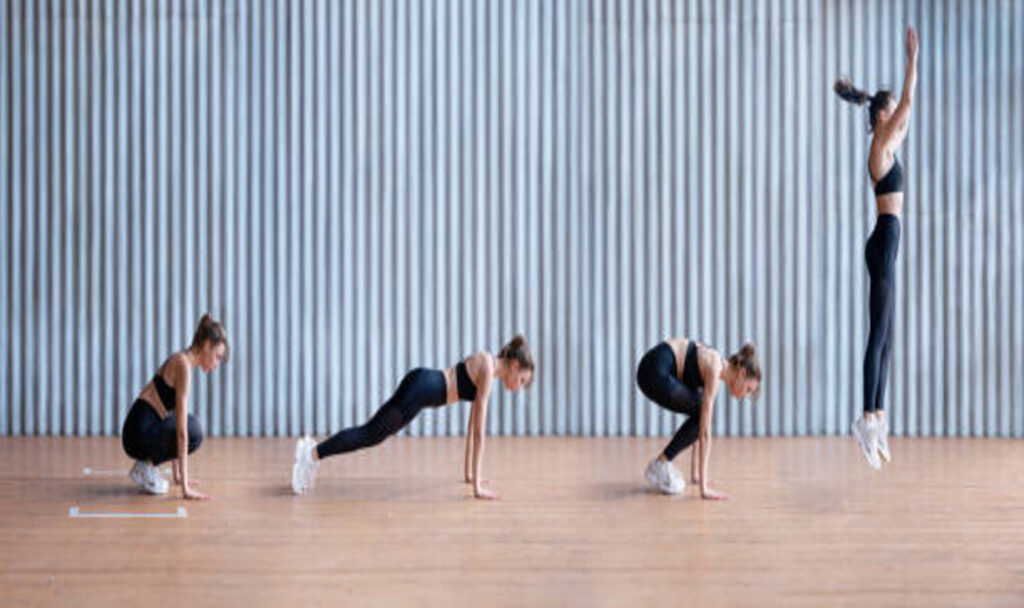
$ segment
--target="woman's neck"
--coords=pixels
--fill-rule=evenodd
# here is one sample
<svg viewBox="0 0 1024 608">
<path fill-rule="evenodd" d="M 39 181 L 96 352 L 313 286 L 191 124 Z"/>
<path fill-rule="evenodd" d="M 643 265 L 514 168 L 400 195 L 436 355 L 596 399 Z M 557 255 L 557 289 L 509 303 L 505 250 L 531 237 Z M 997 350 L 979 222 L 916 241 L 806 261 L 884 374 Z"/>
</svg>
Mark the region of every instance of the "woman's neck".
<svg viewBox="0 0 1024 608">
<path fill-rule="evenodd" d="M 496 358 L 495 377 L 502 380 L 505 380 L 509 370 L 508 361 L 503 358 Z"/>
<path fill-rule="evenodd" d="M 183 351 L 190 370 L 194 368 L 197 364 L 198 358 L 198 354 L 191 347 Z"/>
</svg>

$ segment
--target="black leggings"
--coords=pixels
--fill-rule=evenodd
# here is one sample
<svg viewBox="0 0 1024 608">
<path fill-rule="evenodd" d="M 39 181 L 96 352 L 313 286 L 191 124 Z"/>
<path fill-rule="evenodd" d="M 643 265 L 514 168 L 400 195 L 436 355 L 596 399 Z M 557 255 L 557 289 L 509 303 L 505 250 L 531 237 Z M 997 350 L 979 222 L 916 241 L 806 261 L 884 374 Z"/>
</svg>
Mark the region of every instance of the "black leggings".
<svg viewBox="0 0 1024 608">
<path fill-rule="evenodd" d="M 137 399 L 131 408 L 122 428 L 122 444 L 126 453 L 135 460 L 147 461 L 155 465 L 177 458 L 177 442 L 176 419 L 174 413 L 170 413 L 165 419 L 161 419 L 151 405 L 142 399 Z M 192 453 L 201 445 L 203 438 L 202 426 L 194 415 L 188 415 L 187 427 L 188 433 L 188 453 Z"/>
<path fill-rule="evenodd" d="M 702 389 L 694 389 L 682 383 L 676 376 L 676 361 L 674 352 L 667 343 L 661 343 L 646 353 L 639 363 L 637 374 L 638 386 L 647 397 L 662 407 L 674 412 L 688 415 L 687 419 L 678 430 L 662 453 L 670 461 L 696 441 L 699 435 Z"/>
<path fill-rule="evenodd" d="M 345 429 L 318 444 L 316 448 L 318 457 L 323 458 L 376 445 L 406 426 L 425 406 L 444 405 L 447 400 L 447 384 L 442 371 L 422 368 L 418 368 L 409 372 L 403 379 L 393 396 L 386 402 L 380 408 L 368 422 L 361 426 Z"/>
<path fill-rule="evenodd" d="M 870 297 L 869 304 L 870 326 L 863 371 L 864 389 L 864 412 L 883 410 L 885 389 L 891 351 L 895 302 L 895 261 L 900 241 L 900 223 L 898 217 L 888 214 L 878 215 L 875 227 L 867 242 L 865 254 L 870 280 Z"/>
</svg>

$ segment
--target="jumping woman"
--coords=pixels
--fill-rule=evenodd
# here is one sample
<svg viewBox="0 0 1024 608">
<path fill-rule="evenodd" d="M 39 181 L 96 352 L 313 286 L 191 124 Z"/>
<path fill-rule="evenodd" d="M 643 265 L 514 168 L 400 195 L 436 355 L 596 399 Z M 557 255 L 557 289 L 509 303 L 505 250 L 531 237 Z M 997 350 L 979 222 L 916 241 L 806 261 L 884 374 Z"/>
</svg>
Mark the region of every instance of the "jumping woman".
<svg viewBox="0 0 1024 608">
<path fill-rule="evenodd" d="M 697 469 L 698 453 L 691 454 L 691 482 L 700 484 L 702 499 L 725 500 L 725 495 L 711 489 L 708 476 L 714 403 L 720 383 L 724 382 L 735 399 L 743 399 L 760 391 L 761 369 L 753 343 L 747 343 L 737 352 L 726 358 L 712 348 L 683 337 L 668 339 L 648 351 L 640 361 L 637 372 L 638 386 L 647 397 L 665 409 L 688 416 L 662 453 L 648 465 L 645 474 L 647 480 L 665 494 L 677 494 L 683 491 L 686 483 L 671 462 L 677 455 L 699 439 L 699 475 Z"/>
<path fill-rule="evenodd" d="M 343 430 L 320 443 L 308 437 L 300 439 L 296 448 L 292 476 L 292 489 L 297 494 L 303 493 L 313 485 L 320 459 L 377 445 L 407 425 L 425 407 L 451 404 L 461 400 L 472 402 L 468 424 L 465 458 L 465 482 L 473 484 L 474 496 L 481 499 L 496 499 L 497 494 L 483 487 L 481 472 L 483 449 L 483 431 L 486 425 L 487 407 L 493 381 L 499 378 L 507 390 L 514 392 L 532 383 L 535 366 L 533 356 L 522 335 L 517 335 L 494 356 L 485 350 L 477 352 L 450 368 L 442 370 L 418 368 L 406 374 L 396 391 L 365 425 Z"/>
<path fill-rule="evenodd" d="M 848 79 L 838 80 L 833 88 L 842 99 L 861 105 L 868 105 L 870 129 L 872 137 L 868 162 L 868 172 L 874 188 L 877 213 L 876 225 L 866 244 L 865 255 L 870 281 L 869 307 L 870 325 L 863 370 L 864 393 L 863 416 L 852 423 L 852 432 L 870 466 L 877 470 L 881 465 L 880 457 L 887 462 L 891 460 L 887 439 L 889 429 L 883 410 L 885 389 L 892 345 L 895 299 L 895 264 L 901 232 L 900 219 L 904 201 L 904 171 L 895 153 L 906 137 L 916 83 L 916 68 L 918 52 L 918 37 L 911 25 L 906 32 L 906 72 L 901 96 L 898 105 L 890 91 L 880 90 L 872 96 L 854 87 Z"/>
<path fill-rule="evenodd" d="M 125 420 L 122 431 L 122 442 L 125 452 L 136 461 L 129 474 L 132 481 L 144 491 L 153 494 L 167 494 L 169 482 L 159 474 L 158 466 L 167 461 L 173 461 L 174 480 L 181 488 L 183 499 L 208 499 L 208 496 L 190 487 L 188 472 L 188 455 L 194 452 L 202 442 L 202 428 L 195 416 L 187 413 L 192 370 L 197 366 L 207 373 L 216 369 L 221 362 L 227 362 L 230 352 L 223 326 L 206 313 L 200 321 L 189 348 L 171 355 L 162 365 L 134 402 Z"/>
</svg>

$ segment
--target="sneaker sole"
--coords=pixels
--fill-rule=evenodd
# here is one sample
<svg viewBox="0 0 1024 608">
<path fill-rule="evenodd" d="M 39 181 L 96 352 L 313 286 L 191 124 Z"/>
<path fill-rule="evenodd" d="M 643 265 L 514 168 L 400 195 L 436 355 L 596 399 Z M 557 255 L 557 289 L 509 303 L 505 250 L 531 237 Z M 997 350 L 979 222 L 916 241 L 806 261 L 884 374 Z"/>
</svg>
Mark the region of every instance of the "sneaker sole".
<svg viewBox="0 0 1024 608">
<path fill-rule="evenodd" d="M 301 485 L 300 481 L 301 459 L 302 449 L 305 444 L 305 438 L 298 441 L 295 451 L 291 482 L 293 493 L 300 496 L 304 490 Z"/>
<path fill-rule="evenodd" d="M 157 487 L 157 488 L 147 486 L 143 488 L 146 493 L 153 495 L 166 495 L 168 492 L 168 488 L 161 488 Z"/>
<path fill-rule="evenodd" d="M 307 443 L 310 454 L 309 465 L 309 481 L 307 489 L 316 488 L 318 463 L 311 457 L 313 456 L 312 452 L 316 449 L 317 441 L 311 437 L 307 437 Z"/>
<path fill-rule="evenodd" d="M 661 487 L 660 489 L 664 494 L 669 495 L 675 495 L 682 494 L 685 489 L 685 482 L 677 487 L 673 486 L 669 486 Z"/>
<path fill-rule="evenodd" d="M 295 462 L 293 466 L 292 481 L 292 489 L 295 494 L 300 495 L 304 494 L 310 489 L 315 486 L 315 468 L 312 461 L 304 462 L 304 456 L 307 452 L 312 450 L 316 444 L 315 440 L 309 437 L 301 438 L 296 448 Z"/>
<path fill-rule="evenodd" d="M 661 483 L 660 482 L 655 474 L 649 470 L 645 470 L 645 479 L 659 491 L 664 494 L 669 495 L 675 495 L 683 493 L 685 489 L 685 482 L 682 483 L 677 489 L 670 486 L 666 486 Z"/>
<path fill-rule="evenodd" d="M 881 463 L 875 463 L 871 458 L 871 451 L 866 444 L 862 436 L 857 431 L 857 427 L 854 425 L 851 430 L 862 452 L 870 467 L 876 470 L 880 469 Z"/>
<path fill-rule="evenodd" d="M 169 484 L 159 485 L 150 485 L 141 474 L 136 472 L 134 467 L 129 473 L 130 480 L 143 492 L 152 495 L 166 495 L 169 490 Z"/>
<path fill-rule="evenodd" d="M 658 477 L 654 472 L 649 469 L 645 470 L 645 479 L 652 485 L 656 488 L 660 490 L 662 489 L 662 485 Z"/>
</svg>

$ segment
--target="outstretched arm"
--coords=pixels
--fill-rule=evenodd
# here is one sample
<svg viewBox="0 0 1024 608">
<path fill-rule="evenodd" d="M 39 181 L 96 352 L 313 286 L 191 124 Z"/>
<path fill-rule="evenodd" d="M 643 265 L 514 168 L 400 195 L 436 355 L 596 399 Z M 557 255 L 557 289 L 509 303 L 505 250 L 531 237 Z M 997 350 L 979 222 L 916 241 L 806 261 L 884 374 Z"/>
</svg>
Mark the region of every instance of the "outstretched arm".
<svg viewBox="0 0 1024 608">
<path fill-rule="evenodd" d="M 690 465 L 691 479 L 691 483 L 698 483 L 700 479 L 698 471 L 698 445 L 694 445 L 691 449 L 691 461 Z"/>
<path fill-rule="evenodd" d="M 710 489 L 708 481 L 708 466 L 711 448 L 711 428 L 714 404 L 719 384 L 719 370 L 716 365 L 712 370 L 712 376 L 705 386 L 702 399 L 699 429 L 700 464 L 700 484 L 701 496 L 705 499 L 719 500 L 726 499 L 725 495 Z"/>
<path fill-rule="evenodd" d="M 902 141 L 906 134 L 912 107 L 914 94 L 916 89 L 918 48 L 918 38 L 913 26 L 908 26 L 906 37 L 906 72 L 900 101 L 893 115 L 893 123 L 895 127 L 892 137 L 894 138 L 893 145 L 899 145 Z"/>
<path fill-rule="evenodd" d="M 478 396 L 472 407 L 477 412 L 471 433 L 473 445 L 472 481 L 474 488 L 474 497 L 482 499 L 495 499 L 499 496 L 492 491 L 485 489 L 483 485 L 481 470 L 484 447 L 483 429 L 486 423 L 487 408 L 491 386 L 490 373 L 488 378 L 477 390 Z"/>
<path fill-rule="evenodd" d="M 188 466 L 188 418 L 187 403 L 190 390 L 191 374 L 187 365 L 176 365 L 173 369 L 176 379 L 175 385 L 176 391 L 175 419 L 177 446 L 177 465 L 180 476 L 180 481 L 183 499 L 206 499 L 210 497 L 189 487 Z"/>
<path fill-rule="evenodd" d="M 475 441 L 475 431 L 478 407 L 475 401 L 471 407 L 467 428 L 464 467 L 464 478 L 466 483 L 473 483 L 474 479 L 473 474 L 472 462 L 472 457 Z"/>
</svg>

